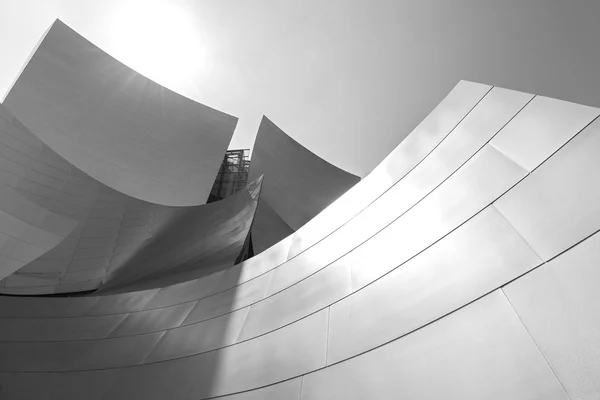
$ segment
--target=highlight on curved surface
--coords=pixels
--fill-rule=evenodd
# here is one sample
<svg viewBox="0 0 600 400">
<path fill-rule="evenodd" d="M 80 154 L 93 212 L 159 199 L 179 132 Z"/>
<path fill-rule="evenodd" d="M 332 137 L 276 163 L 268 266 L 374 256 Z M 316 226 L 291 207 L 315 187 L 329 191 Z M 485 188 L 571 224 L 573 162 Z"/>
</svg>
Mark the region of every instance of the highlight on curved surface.
<svg viewBox="0 0 600 400">
<path fill-rule="evenodd" d="M 122 287 L 144 288 L 183 281 L 218 269 L 232 266 L 243 248 L 253 220 L 260 190 L 260 179 L 234 195 L 220 202 L 190 207 L 173 207 L 154 204 L 133 198 L 104 185 L 67 162 L 30 132 L 0 104 L 0 208 L 2 240 L 0 251 L 0 294 L 48 294 L 87 291 L 102 287 L 104 292 Z"/>
<path fill-rule="evenodd" d="M 116 60 L 58 20 L 51 27 L 5 98 L 4 105 L 26 126 L 46 144 L 68 161 L 107 186 L 138 199 L 167 206 L 191 206 L 205 204 L 237 122 L 236 118 L 193 101 L 159 85 Z"/>
<path fill-rule="evenodd" d="M 95 399 L 332 399 L 594 399 L 600 395 L 600 360 L 597 342 L 599 295 L 597 289 L 600 240 L 600 183 L 592 174 L 600 169 L 600 113 L 598 109 L 475 83 L 461 82 L 373 172 L 292 235 L 258 255 L 235 266 L 178 284 L 133 292 L 71 298 L 0 297 L 0 385 L 6 398 Z"/>
<path fill-rule="evenodd" d="M 76 222 L 38 206 L 8 186 L 0 188 L 1 197 L 0 204 L 0 266 L 0 286 L 4 283 L 5 278 L 42 255 L 47 253 L 53 249 L 72 233 L 76 226 Z"/>
<path fill-rule="evenodd" d="M 266 176 L 253 230 L 253 241 L 255 252 L 259 253 L 299 229 L 358 182 L 360 178 L 342 170 L 319 157 L 290 137 L 264 115 L 258 130 L 252 153 L 249 181 L 262 175 Z"/>
<path fill-rule="evenodd" d="M 259 254 L 276 243 L 293 234 L 294 230 L 277 214 L 265 200 L 261 198 L 257 208 L 252 228 L 252 233 L 253 249 L 255 254 Z"/>
</svg>

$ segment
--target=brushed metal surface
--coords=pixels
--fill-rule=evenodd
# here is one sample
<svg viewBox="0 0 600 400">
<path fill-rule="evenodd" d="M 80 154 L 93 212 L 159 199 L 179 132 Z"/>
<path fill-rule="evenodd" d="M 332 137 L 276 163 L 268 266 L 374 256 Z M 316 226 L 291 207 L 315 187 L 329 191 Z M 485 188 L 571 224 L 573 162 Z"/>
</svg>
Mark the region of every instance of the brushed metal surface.
<svg viewBox="0 0 600 400">
<path fill-rule="evenodd" d="M 147 362 L 162 361 L 180 357 L 184 357 L 214 350 L 237 343 L 239 339 L 239 335 L 248 313 L 249 309 L 245 308 L 225 315 L 189 325 L 171 329 L 167 331 L 145 361 Z"/>
<path fill-rule="evenodd" d="M 323 269 L 315 274 L 283 291 L 252 305 L 240 336 L 240 340 L 250 339 L 266 332 L 279 328 L 296 321 L 331 304 L 352 292 L 351 271 L 348 265 L 341 263 Z"/>
<path fill-rule="evenodd" d="M 400 266 L 387 275 L 331 306 L 328 347 L 328 365 L 366 351 L 411 332 L 439 318 L 496 289 L 541 263 L 536 255 L 493 207 L 489 207 L 419 255 Z"/>
<path fill-rule="evenodd" d="M 408 336 L 352 359 L 304 376 L 302 391 L 302 400 L 365 399 L 486 399 L 568 399 L 557 380 L 521 324 L 518 318 L 502 294 L 496 291 L 482 299 Z"/>
<path fill-rule="evenodd" d="M 494 138 L 491 143 L 504 154 L 529 171 L 533 170 L 551 154 L 559 148 L 594 119 L 600 115 L 600 109 L 549 98 L 538 95 L 534 100 L 529 103 L 522 112 L 503 129 L 502 133 Z"/>
<path fill-rule="evenodd" d="M 258 214 L 257 229 L 253 229 L 253 237 L 257 237 L 255 250 L 258 254 L 305 224 L 358 182 L 360 178 L 342 170 L 319 157 L 293 139 L 263 115 L 257 134 L 252 152 L 249 180 L 253 180 L 262 175 L 266 175 L 261 201 L 264 205 Z M 264 224 L 268 226 L 268 236 L 261 236 L 261 228 Z"/>
<path fill-rule="evenodd" d="M 11 133 L 0 137 L 0 145 L 12 152 L 0 151 L 0 169 L 12 177 L 4 180 L 1 175 L 0 218 L 0 256 L 5 265 L 5 278 L 0 271 L 0 292 L 11 294 L 46 294 L 92 290 L 102 286 L 104 292 L 126 285 L 133 274 L 137 286 L 128 290 L 138 290 L 155 286 L 157 280 L 162 286 L 193 278 L 198 266 L 204 264 L 202 275 L 210 273 L 208 266 L 215 269 L 230 267 L 242 248 L 251 224 L 257 200 L 256 184 L 221 202 L 195 207 L 170 207 L 153 204 L 132 198 L 100 183 L 63 159 L 24 127 L 17 126 L 18 118 L 11 117 L 11 122 L 4 120 L 0 129 Z M 229 241 L 220 240 L 224 232 L 229 232 Z M 3 229 L 13 233 L 5 237 L 1 235 Z M 3 161 L 12 163 L 20 169 L 5 165 Z M 161 270 L 169 269 L 168 280 Z M 171 231 L 179 231 L 182 236 L 173 235 Z M 12 115 L 6 109 L 4 115 Z M 21 148 L 13 143 L 21 143 Z"/>
<path fill-rule="evenodd" d="M 253 180 L 263 175 L 266 176 L 262 198 L 289 227 L 296 230 L 302 226 L 341 195 L 358 182 L 360 178 L 344 171 L 327 162 L 310 151 L 294 140 L 267 118 L 263 115 L 252 152 L 249 180 Z"/>
<path fill-rule="evenodd" d="M 495 205 L 538 254 L 546 261 L 593 233 L 600 227 L 600 184 L 591 171 L 600 171 L 600 159 L 597 154 L 600 147 L 600 120 L 596 120 L 563 147 L 516 187 L 497 201 Z"/>
<path fill-rule="evenodd" d="M 531 99 L 532 95 L 501 89 L 492 89 L 481 101 L 429 156 L 363 211 L 338 230 L 274 271 L 274 278 L 269 293 L 276 292 L 320 269 L 352 250 L 408 211 L 445 180 L 459 169 L 467 161 Z"/>
<path fill-rule="evenodd" d="M 369 174 L 357 184 L 338 199 L 334 207 L 328 207 L 295 233 L 289 256 L 294 256 L 317 242 L 356 215 L 407 173 L 433 150 L 489 91 L 491 86 L 461 80 L 452 90 L 426 118 Z"/>
<path fill-rule="evenodd" d="M 0 342 L 19 341 L 67 341 L 91 339 L 98 339 L 106 337 L 125 320 L 128 314 L 117 314 L 113 315 L 108 315 L 92 317 L 70 318 L 9 318 L 0 320 Z"/>
<path fill-rule="evenodd" d="M 299 400 L 301 392 L 302 378 L 297 378 L 274 385 L 268 386 L 264 388 L 254 390 L 233 395 L 221 397 L 222 399 L 231 400 L 280 400 L 282 399 Z"/>
<path fill-rule="evenodd" d="M 85 315 L 88 310 L 100 299 L 98 298 L 79 298 L 75 301 L 71 298 L 53 298 L 50 302 L 48 299 L 36 297 L 24 297 L 0 296 L 0 318 L 42 318 L 51 317 L 55 318 L 66 317 L 77 317 Z"/>
<path fill-rule="evenodd" d="M 186 318 L 185 323 L 191 323 L 215 317 L 236 309 L 248 306 L 263 299 L 267 290 L 271 277 L 270 272 L 244 284 L 203 299 L 200 299 Z"/>
<path fill-rule="evenodd" d="M 592 156 L 600 144 L 595 122 L 529 175 L 530 167 L 508 151 L 521 137 L 515 133 L 518 126 L 526 143 L 518 155 L 538 164 L 573 133 L 576 125 L 594 113 L 567 110 L 564 119 L 558 111 L 534 130 L 531 115 L 545 116 L 552 108 L 526 94 L 462 82 L 419 128 L 368 177 L 298 231 L 250 260 L 223 269 L 222 251 L 210 252 L 224 238 L 237 237 L 234 229 L 224 229 L 203 244 L 210 260 L 204 273 L 195 276 L 191 254 L 186 252 L 199 236 L 188 236 L 186 221 L 166 223 L 180 234 L 164 239 L 164 254 L 149 252 L 147 271 L 130 270 L 118 293 L 68 298 L 20 298 L 0 296 L 0 394 L 15 398 L 83 399 L 88 385 L 91 398 L 118 399 L 294 398 L 313 399 L 364 398 L 567 399 L 563 385 L 573 398 L 594 398 L 599 389 L 593 380 L 598 369 L 594 338 L 596 315 L 594 291 L 597 238 L 593 237 L 554 260 L 527 274 L 546 258 L 538 243 L 549 244 L 553 253 L 597 231 L 595 185 L 589 174 L 599 168 Z M 101 191 L 88 198 L 80 182 L 87 176 L 55 155 L 6 111 L 5 125 L 29 147 L 12 146 L 44 162 L 22 171 L 17 180 L 5 175 L 5 183 L 20 195 L 19 182 L 33 182 L 27 199 L 39 207 L 86 222 L 54 249 L 55 264 L 48 262 L 47 281 L 62 270 L 60 260 L 72 260 L 59 286 L 95 281 L 107 258 L 125 256 L 135 249 L 135 243 L 121 240 L 117 232 L 126 232 L 125 237 L 148 234 L 144 229 L 162 213 L 119 206 L 119 192 Z M 527 141 L 544 140 L 544 125 L 551 129 L 547 144 L 535 148 Z M 244 195 L 256 200 L 260 185 L 253 184 Z M 63 209 L 51 210 L 50 199 L 60 199 Z M 238 214 L 248 212 L 248 205 L 257 201 L 241 202 Z M 221 221 L 231 208 L 223 207 L 214 221 Z M 39 273 L 35 265 L 24 268 L 24 274 Z M 169 265 L 173 268 L 152 267 L 152 263 Z M 157 287 L 145 288 L 151 277 Z M 246 216 L 238 224 L 252 223 Z M 66 390 L 73 379 L 73 392 Z"/>
<path fill-rule="evenodd" d="M 110 337 L 128 336 L 168 329 L 180 325 L 191 310 L 194 305 L 193 301 L 182 304 L 150 310 L 143 311 L 126 314 L 126 316 L 114 329 L 110 331 Z"/>
<path fill-rule="evenodd" d="M 370 240 L 338 261 L 351 265 L 353 287 L 357 289 L 371 282 L 419 253 L 446 235 L 486 207 L 512 186 L 525 176 L 526 172 L 490 146 L 485 146 L 481 151 L 439 187 L 416 206 L 376 236 L 378 240 Z"/>
<path fill-rule="evenodd" d="M 134 291 L 165 286 L 193 279 L 203 275 L 233 266 L 243 247 L 250 230 L 261 188 L 262 181 L 260 177 L 235 194 L 223 200 L 202 206 L 171 209 L 174 213 L 169 219 L 165 228 L 158 232 L 134 252 L 126 254 L 126 260 L 119 269 L 110 272 L 99 289 L 98 293 L 115 293 L 127 291 Z"/>
<path fill-rule="evenodd" d="M 5 98 L 4 104 L 17 118 L 64 158 L 104 184 L 132 197 L 158 204 L 174 206 L 188 206 L 205 204 L 237 121 L 234 117 L 195 102 L 157 84 L 124 65 L 57 20 L 48 31 Z"/>
<path fill-rule="evenodd" d="M 105 400 L 104 394 L 124 371 L 117 369 L 101 370 L 80 372 L 58 373 L 0 373 L 0 392 L 5 399 L 16 400 L 46 399 L 51 400 L 78 400 L 82 399 L 99 400 Z"/>
<path fill-rule="evenodd" d="M 265 200 L 261 200 L 257 208 L 255 220 L 252 229 L 253 234 L 252 237 L 255 254 L 261 253 L 275 244 L 293 234 L 295 230 L 290 227 L 273 209 Z"/>
<path fill-rule="evenodd" d="M 60 342 L 0 342 L 0 353 L 4 355 L 0 359 L 0 372 L 46 372 L 69 371 L 114 368 L 141 364 L 164 333 L 164 332 L 118 338 Z"/>
<path fill-rule="evenodd" d="M 3 184 L 0 188 L 1 193 L 0 200 L 0 286 L 15 284 L 7 281 L 7 277 L 18 271 L 24 266 L 58 246 L 76 227 L 76 222 L 71 219 L 63 217 L 43 208 L 23 197 L 12 188 Z"/>
<path fill-rule="evenodd" d="M 214 373 L 210 395 L 214 396 L 229 394 L 271 384 L 303 374 L 325 365 L 326 335 L 328 320 L 328 310 L 324 310 L 283 329 L 278 330 L 258 338 L 216 351 L 214 362 Z"/>
<path fill-rule="evenodd" d="M 218 271 L 204 276 L 200 278 L 161 288 L 145 307 L 149 309 L 160 308 L 182 303 L 187 302 L 194 302 L 199 299 L 212 295 L 219 292 L 218 288 L 225 275 L 234 267 L 231 267 L 230 269 Z"/>
<path fill-rule="evenodd" d="M 212 370 L 214 353 L 205 353 L 197 356 L 184 358 L 161 363 L 148 364 L 120 370 L 118 379 L 114 381 L 110 387 L 104 394 L 102 398 L 107 400 L 154 399 L 158 400 L 171 399 L 194 400 L 201 398 L 195 394 L 200 390 L 205 390 L 210 386 L 210 382 L 213 377 Z"/>
<path fill-rule="evenodd" d="M 363 246 L 306 279 L 285 289 L 272 282 L 269 291 L 277 294 L 252 306 L 240 338 L 250 338 L 282 326 L 330 304 L 346 295 L 350 294 L 350 269 L 352 269 L 352 280 L 356 289 L 392 269 L 427 247 L 485 207 L 524 176 L 524 171 L 492 148 L 487 146 L 471 163 L 467 163 L 465 167 L 410 212 L 373 238 Z M 280 267 L 274 271 L 274 279 L 285 274 L 286 269 Z M 425 221 L 427 229 L 419 229 L 418 221 Z M 305 268 L 313 268 L 318 262 L 318 256 L 311 263 Z M 401 251 L 393 243 L 402 243 Z"/>
<path fill-rule="evenodd" d="M 600 235 L 596 234 L 565 253 L 523 277 L 508 285 L 503 289 L 515 310 L 561 382 L 572 399 L 593 399 L 600 396 L 600 382 L 597 377 L 600 366 L 600 348 L 598 344 L 598 332 L 600 328 L 600 296 L 598 292 L 600 253 Z"/>
<path fill-rule="evenodd" d="M 107 296 L 96 296 L 82 299 L 78 298 L 66 299 L 76 306 L 80 301 L 87 302 L 89 300 L 92 304 L 85 310 L 85 315 L 102 315 L 127 312 L 140 311 L 145 309 L 147 305 L 159 291 L 159 288 L 150 290 Z"/>
</svg>

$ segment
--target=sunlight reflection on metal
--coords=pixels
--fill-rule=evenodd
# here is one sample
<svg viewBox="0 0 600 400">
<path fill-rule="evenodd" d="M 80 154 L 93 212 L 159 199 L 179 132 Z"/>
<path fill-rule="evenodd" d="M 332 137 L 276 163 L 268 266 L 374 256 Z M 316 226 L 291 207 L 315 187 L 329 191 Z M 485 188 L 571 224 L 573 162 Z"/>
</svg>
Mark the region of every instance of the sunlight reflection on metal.
<svg viewBox="0 0 600 400">
<path fill-rule="evenodd" d="M 543 399 L 596 398 L 600 390 L 594 379 L 600 367 L 595 356 L 597 317 L 594 265 L 598 264 L 598 197 L 600 181 L 591 178 L 600 168 L 597 153 L 600 143 L 596 109 L 474 83 L 460 82 L 430 115 L 372 173 L 298 229 L 257 256 L 227 268 L 218 268 L 218 256 L 209 259 L 201 276 L 193 276 L 186 251 L 198 241 L 186 215 L 170 226 L 164 247 L 129 270 L 95 295 L 67 298 L 0 297 L 0 382 L 8 398 L 205 399 L 217 397 L 235 400 L 296 398 L 303 400 L 384 398 Z M 212 245 L 236 236 L 233 228 L 245 221 L 247 230 L 258 198 L 259 182 L 249 186 L 230 225 L 220 217 L 235 208 L 222 200 L 215 236 L 205 240 Z M 145 285 L 149 276 L 156 285 Z"/>
<path fill-rule="evenodd" d="M 205 204 L 217 172 L 236 125 L 237 119 L 186 98 L 159 85 L 116 60 L 58 20 L 52 26 L 6 96 L 4 106 L 48 146 L 78 168 L 111 188 L 136 198 L 158 204 L 174 206 L 188 206 Z"/>
</svg>

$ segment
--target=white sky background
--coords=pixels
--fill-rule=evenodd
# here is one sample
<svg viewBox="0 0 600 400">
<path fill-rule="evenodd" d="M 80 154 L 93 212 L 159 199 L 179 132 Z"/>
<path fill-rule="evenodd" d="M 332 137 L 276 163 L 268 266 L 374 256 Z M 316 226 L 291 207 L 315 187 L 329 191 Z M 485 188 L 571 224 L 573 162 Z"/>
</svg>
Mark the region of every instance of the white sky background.
<svg viewBox="0 0 600 400">
<path fill-rule="evenodd" d="M 600 1 L 594 0 L 169 0 L 0 0 L 0 98 L 4 95 L 42 34 L 57 17 L 113 56 L 157 82 L 195 100 L 240 118 L 230 148 L 250 148 L 263 113 L 290 135 L 319 156 L 362 177 L 387 155 L 427 114 L 461 78 L 600 107 Z"/>
</svg>

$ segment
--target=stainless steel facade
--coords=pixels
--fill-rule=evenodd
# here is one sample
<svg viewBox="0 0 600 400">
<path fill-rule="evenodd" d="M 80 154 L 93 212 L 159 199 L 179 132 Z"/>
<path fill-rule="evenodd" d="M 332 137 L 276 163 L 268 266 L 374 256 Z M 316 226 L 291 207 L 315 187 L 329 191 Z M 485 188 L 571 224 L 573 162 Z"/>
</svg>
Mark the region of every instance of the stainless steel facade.
<svg viewBox="0 0 600 400">
<path fill-rule="evenodd" d="M 102 292 L 139 289 L 183 281 L 213 270 L 233 266 L 246 242 L 258 200 L 259 182 L 250 185 L 238 194 L 217 204 L 204 205 L 237 120 L 163 88 L 120 63 L 57 20 L 45 35 L 0 107 L 0 292 L 4 294 L 31 295 L 81 292 L 102 288 Z"/>
<path fill-rule="evenodd" d="M 118 191 L 138 199 L 166 206 L 189 206 L 205 204 L 237 122 L 236 118 L 193 101 L 159 85 L 118 61 L 57 20 L 47 32 L 6 96 L 3 103 L 18 119 L 57 153 L 92 177 Z"/>
<path fill-rule="evenodd" d="M 297 230 L 327 207 L 358 182 L 360 178 L 342 170 L 322 159 L 293 139 L 266 117 L 263 115 L 252 152 L 249 181 L 265 175 L 262 192 L 253 228 L 253 241 L 255 253 L 258 254 Z"/>
<path fill-rule="evenodd" d="M 0 297 L 0 393 L 9 399 L 255 399 L 323 400 L 328 399 L 595 399 L 600 396 L 598 334 L 598 290 L 600 181 L 594 178 L 600 167 L 600 110 L 553 99 L 462 81 L 373 172 L 296 231 L 257 256 L 229 268 L 208 269 L 200 276 L 169 284 L 170 269 L 165 270 L 157 287 L 124 286 L 103 294 L 68 298 Z M 227 240 L 230 232 L 220 231 L 214 241 Z M 134 284 L 140 267 L 127 275 Z M 66 224 L 62 235 L 68 235 L 72 225 Z M 248 190 L 257 195 L 258 184 Z"/>
<path fill-rule="evenodd" d="M 249 232 L 258 200 L 256 183 L 220 202 L 200 206 L 184 207 L 163 206 L 132 198 L 99 182 L 62 158 L 28 130 L 2 105 L 0 105 L 0 184 L 0 215 L 3 219 L 0 225 L 3 241 L 0 250 L 0 294 L 49 294 L 88 291 L 102 287 L 103 291 L 135 281 L 136 287 L 146 287 L 189 279 L 190 274 L 196 276 L 216 268 L 226 268 L 232 266 L 243 247 Z M 168 278 L 163 276 L 169 270 Z"/>
</svg>

